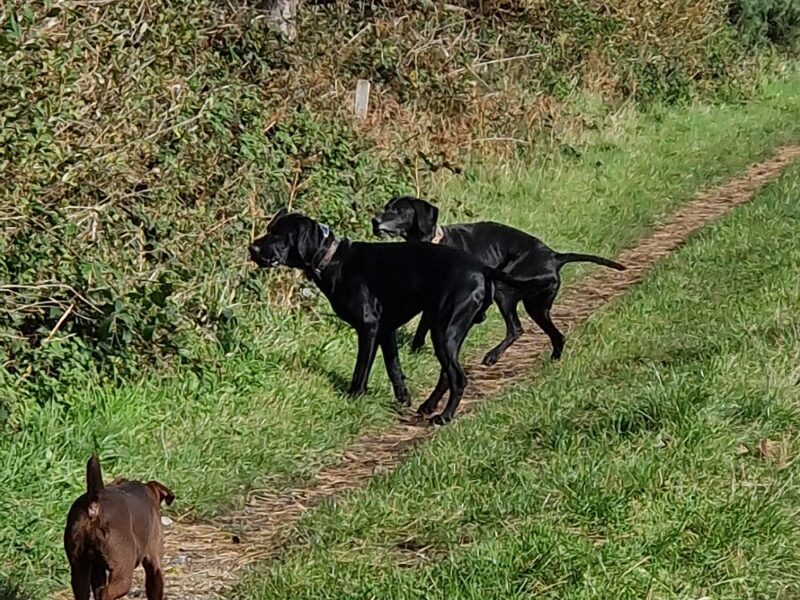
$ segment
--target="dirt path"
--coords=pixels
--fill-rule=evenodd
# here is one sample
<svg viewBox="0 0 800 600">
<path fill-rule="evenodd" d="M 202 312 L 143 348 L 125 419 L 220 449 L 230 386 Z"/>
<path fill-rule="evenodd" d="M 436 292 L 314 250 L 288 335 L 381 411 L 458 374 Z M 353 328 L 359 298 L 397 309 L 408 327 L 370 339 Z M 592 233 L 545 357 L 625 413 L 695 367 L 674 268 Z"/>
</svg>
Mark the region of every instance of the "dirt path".
<svg viewBox="0 0 800 600">
<path fill-rule="evenodd" d="M 244 567 L 276 557 L 286 546 L 298 520 L 317 505 L 340 494 L 363 487 L 373 476 L 393 470 L 413 446 L 435 434 L 435 429 L 408 423 L 398 423 L 388 429 L 360 438 L 351 445 L 338 462 L 321 470 L 308 486 L 277 495 L 266 492 L 251 493 L 243 509 L 210 523 L 175 523 L 166 530 L 166 593 L 168 597 L 189 600 L 213 598 L 237 582 Z M 630 287 L 640 282 L 651 267 L 686 241 L 690 235 L 740 204 L 746 203 L 764 186 L 778 177 L 785 167 L 800 155 L 800 146 L 784 146 L 771 158 L 751 167 L 724 185 L 698 194 L 633 247 L 620 253 L 616 259 L 628 268 L 623 272 L 597 268 L 591 275 L 563 293 L 553 310 L 553 318 L 565 333 L 572 331 L 604 305 L 625 293 Z M 530 378 L 541 358 L 550 349 L 545 335 L 527 333 L 508 351 L 497 365 L 487 369 L 474 362 L 468 365 L 469 385 L 457 415 L 459 419 L 480 405 L 482 400 L 509 384 Z M 140 578 L 130 597 L 144 597 Z"/>
</svg>

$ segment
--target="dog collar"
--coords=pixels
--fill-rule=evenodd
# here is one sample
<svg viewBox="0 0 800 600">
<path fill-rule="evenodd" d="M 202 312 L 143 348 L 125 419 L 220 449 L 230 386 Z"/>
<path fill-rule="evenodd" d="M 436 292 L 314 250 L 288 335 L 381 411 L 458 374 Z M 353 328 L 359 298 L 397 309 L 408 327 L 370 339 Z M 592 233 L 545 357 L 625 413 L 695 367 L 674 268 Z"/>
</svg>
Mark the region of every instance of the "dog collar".
<svg viewBox="0 0 800 600">
<path fill-rule="evenodd" d="M 433 238 L 431 239 L 431 243 L 434 244 L 438 244 L 442 239 L 444 235 L 444 231 L 443 231 L 442 227 L 437 225 L 436 228 Z"/>
<path fill-rule="evenodd" d="M 321 274 L 331 261 L 335 253 L 338 248 L 339 242 L 330 232 L 327 226 L 320 225 L 320 229 L 325 233 L 325 239 L 331 237 L 332 239 L 323 253 L 320 259 L 314 264 L 312 261 L 312 270 L 317 277 L 321 277 Z"/>
</svg>

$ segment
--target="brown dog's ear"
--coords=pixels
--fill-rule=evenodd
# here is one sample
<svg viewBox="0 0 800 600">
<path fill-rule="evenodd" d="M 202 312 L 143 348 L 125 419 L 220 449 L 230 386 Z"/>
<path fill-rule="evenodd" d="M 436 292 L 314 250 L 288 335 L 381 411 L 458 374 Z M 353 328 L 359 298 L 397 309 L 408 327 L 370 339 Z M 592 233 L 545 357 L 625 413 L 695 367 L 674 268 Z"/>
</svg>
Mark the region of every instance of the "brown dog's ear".
<svg viewBox="0 0 800 600">
<path fill-rule="evenodd" d="M 421 240 L 426 241 L 431 241 L 435 235 L 438 218 L 438 208 L 426 201 L 421 199 L 415 199 L 411 204 L 415 213 L 415 226 L 419 231 Z"/>
<path fill-rule="evenodd" d="M 175 498 L 173 492 L 163 484 L 157 481 L 150 481 L 145 485 L 155 493 L 160 503 L 165 501 L 168 506 L 172 504 Z"/>
</svg>

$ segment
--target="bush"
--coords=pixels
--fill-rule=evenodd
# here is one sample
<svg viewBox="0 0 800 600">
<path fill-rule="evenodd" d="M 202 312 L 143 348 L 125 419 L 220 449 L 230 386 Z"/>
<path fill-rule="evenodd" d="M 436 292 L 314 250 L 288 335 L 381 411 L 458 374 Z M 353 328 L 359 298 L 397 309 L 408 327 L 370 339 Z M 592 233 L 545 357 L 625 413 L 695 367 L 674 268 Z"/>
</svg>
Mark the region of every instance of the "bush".
<svg viewBox="0 0 800 600">
<path fill-rule="evenodd" d="M 737 26 L 750 43 L 760 43 L 767 41 L 787 47 L 796 48 L 800 39 L 800 0 L 732 0 L 729 6 L 729 13 L 731 21 Z"/>
<path fill-rule="evenodd" d="M 89 374 L 118 378 L 161 359 L 199 361 L 204 347 L 235 347 L 235 322 L 254 299 L 264 295 L 262 279 L 243 267 L 246 244 L 276 208 L 288 204 L 309 211 L 345 233 L 362 227 L 370 210 L 427 173 L 417 153 L 455 160 L 462 149 L 488 149 L 486 139 L 533 138 L 544 129 L 558 143 L 559 101 L 584 88 L 610 99 L 680 101 L 736 81 L 737 48 L 726 26 L 722 0 L 667 0 L 657 3 L 611 0 L 571 1 L 482 0 L 304 3 L 299 16 L 297 41 L 290 46 L 269 29 L 257 7 L 213 0 L 192 2 L 104 3 L 74 9 L 61 2 L 10 0 L 0 12 L 0 170 L 6 177 L 0 191 L 0 282 L 0 330 L 0 359 L 5 379 L 34 388 L 42 400 Z M 359 76 L 374 83 L 369 119 L 358 125 L 350 118 L 351 95 Z"/>
</svg>

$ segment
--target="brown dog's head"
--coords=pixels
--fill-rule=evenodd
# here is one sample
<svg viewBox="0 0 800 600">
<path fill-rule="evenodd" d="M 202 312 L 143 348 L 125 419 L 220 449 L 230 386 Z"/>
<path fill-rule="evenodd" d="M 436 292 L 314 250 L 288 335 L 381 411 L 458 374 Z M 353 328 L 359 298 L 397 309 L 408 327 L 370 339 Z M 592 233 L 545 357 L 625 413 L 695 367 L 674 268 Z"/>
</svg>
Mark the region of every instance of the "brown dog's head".
<svg viewBox="0 0 800 600">
<path fill-rule="evenodd" d="M 285 208 L 280 210 L 273 218 L 269 224 L 265 235 L 253 241 L 249 248 L 250 257 L 260 268 L 270 268 L 280 266 L 286 266 L 292 268 L 303 269 L 311 267 L 315 256 L 319 254 L 331 232 L 327 227 L 300 213 L 288 213 Z"/>
<path fill-rule="evenodd" d="M 154 494 L 159 506 L 163 501 L 168 505 L 172 504 L 175 498 L 174 494 L 171 490 L 161 483 L 153 480 L 144 485 Z"/>
<path fill-rule="evenodd" d="M 430 203 L 424 200 L 410 196 L 401 196 L 392 199 L 385 206 L 383 212 L 372 219 L 373 233 L 377 236 L 401 237 L 406 240 L 431 242 L 435 234 L 438 220 L 438 209 Z"/>
</svg>

